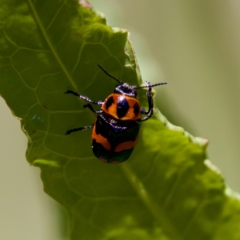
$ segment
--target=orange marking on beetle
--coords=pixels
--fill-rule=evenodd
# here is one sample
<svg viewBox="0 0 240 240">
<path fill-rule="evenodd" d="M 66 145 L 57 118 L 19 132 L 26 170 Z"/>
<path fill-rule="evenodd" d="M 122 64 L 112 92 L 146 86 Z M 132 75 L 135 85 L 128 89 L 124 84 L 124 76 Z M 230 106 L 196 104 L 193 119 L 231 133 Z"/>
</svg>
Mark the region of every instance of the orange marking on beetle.
<svg viewBox="0 0 240 240">
<path fill-rule="evenodd" d="M 119 144 L 115 147 L 114 152 L 120 152 L 126 150 L 128 150 L 134 148 L 138 141 L 138 137 L 135 141 L 129 141 L 123 142 Z"/>
<path fill-rule="evenodd" d="M 110 94 L 105 100 L 101 108 L 103 111 L 112 116 L 118 119 L 116 110 L 117 110 L 116 108 L 118 100 L 118 96 L 117 98 L 116 94 Z M 111 98 L 113 98 L 113 102 L 107 109 L 107 101 Z"/>
<path fill-rule="evenodd" d="M 118 164 L 122 162 L 113 161 L 115 162 L 109 162 L 105 159 L 101 158 L 99 158 L 99 160 L 105 163 L 112 164 Z"/>
<path fill-rule="evenodd" d="M 116 119 L 120 119 L 119 118 L 117 114 L 117 105 L 120 100 L 120 98 L 124 97 L 127 101 L 129 105 L 129 108 L 126 114 L 119 120 L 137 120 L 140 118 L 141 114 L 140 105 L 139 101 L 135 98 L 119 94 L 113 93 L 115 94 L 111 94 L 105 99 L 104 103 L 101 108 L 104 112 L 110 115 Z M 114 102 L 107 108 L 106 106 L 106 102 L 107 102 L 109 98 L 113 98 Z M 134 106 L 136 103 L 139 108 L 139 112 L 136 116 L 135 114 L 134 111 Z"/>
<path fill-rule="evenodd" d="M 98 143 L 102 145 L 105 149 L 110 150 L 111 148 L 111 146 L 107 138 L 104 138 L 101 134 L 97 134 L 95 130 L 96 129 L 95 124 L 92 131 L 92 139 L 93 139 Z"/>
<path fill-rule="evenodd" d="M 99 158 L 99 160 L 105 163 L 107 163 L 107 160 L 102 158 Z"/>
</svg>

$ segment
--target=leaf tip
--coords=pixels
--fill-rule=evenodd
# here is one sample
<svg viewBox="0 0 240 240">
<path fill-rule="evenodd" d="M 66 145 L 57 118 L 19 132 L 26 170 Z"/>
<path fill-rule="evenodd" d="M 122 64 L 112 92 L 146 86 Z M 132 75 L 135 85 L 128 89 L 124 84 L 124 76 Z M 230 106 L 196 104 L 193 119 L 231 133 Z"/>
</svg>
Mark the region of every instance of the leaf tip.
<svg viewBox="0 0 240 240">
<path fill-rule="evenodd" d="M 79 3 L 81 5 L 86 8 L 91 9 L 92 9 L 92 6 L 88 0 L 80 0 Z"/>
</svg>

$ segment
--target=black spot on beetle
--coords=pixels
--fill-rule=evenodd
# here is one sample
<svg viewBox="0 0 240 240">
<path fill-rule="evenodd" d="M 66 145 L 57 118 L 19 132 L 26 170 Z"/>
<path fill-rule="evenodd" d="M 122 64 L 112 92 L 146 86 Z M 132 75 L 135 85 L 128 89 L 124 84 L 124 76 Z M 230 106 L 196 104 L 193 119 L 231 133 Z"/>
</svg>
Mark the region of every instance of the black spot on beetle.
<svg viewBox="0 0 240 240">
<path fill-rule="evenodd" d="M 139 114 L 140 111 L 140 108 L 138 104 L 136 102 L 134 106 L 133 105 L 135 117 L 136 116 Z"/>
<path fill-rule="evenodd" d="M 120 119 L 125 116 L 129 109 L 129 105 L 126 99 L 125 98 L 121 98 L 118 103 L 117 106 L 117 115 Z"/>
<path fill-rule="evenodd" d="M 106 109 L 108 109 L 114 102 L 114 101 L 113 97 L 111 97 L 107 100 L 106 105 Z"/>
</svg>

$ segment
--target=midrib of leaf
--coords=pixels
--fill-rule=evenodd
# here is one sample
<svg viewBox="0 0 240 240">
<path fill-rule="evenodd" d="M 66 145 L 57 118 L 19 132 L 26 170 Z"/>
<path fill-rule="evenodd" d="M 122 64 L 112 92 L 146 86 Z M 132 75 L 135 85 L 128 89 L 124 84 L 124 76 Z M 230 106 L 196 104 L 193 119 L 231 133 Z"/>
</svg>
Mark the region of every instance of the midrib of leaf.
<svg viewBox="0 0 240 240">
<path fill-rule="evenodd" d="M 152 198 L 151 196 L 146 189 L 144 185 L 136 175 L 135 175 L 130 166 L 126 161 L 125 163 L 121 164 L 121 166 L 122 170 L 134 189 L 137 193 L 140 198 L 153 216 L 159 223 L 165 233 L 166 232 L 171 238 L 172 239 L 177 239 L 182 240 L 181 236 L 176 231 L 172 225 L 167 219 L 165 216 L 164 212 L 157 204 Z"/>
<path fill-rule="evenodd" d="M 31 0 L 27 0 L 29 6 L 37 23 L 42 34 L 49 47 L 55 58 L 58 63 L 62 69 L 70 83 L 71 83 L 73 87 L 76 91 L 78 90 L 77 86 L 74 82 L 70 74 L 69 73 L 61 60 L 61 59 L 57 53 L 55 48 L 50 39 L 42 23 L 36 10 L 34 5 L 33 4 Z"/>
</svg>

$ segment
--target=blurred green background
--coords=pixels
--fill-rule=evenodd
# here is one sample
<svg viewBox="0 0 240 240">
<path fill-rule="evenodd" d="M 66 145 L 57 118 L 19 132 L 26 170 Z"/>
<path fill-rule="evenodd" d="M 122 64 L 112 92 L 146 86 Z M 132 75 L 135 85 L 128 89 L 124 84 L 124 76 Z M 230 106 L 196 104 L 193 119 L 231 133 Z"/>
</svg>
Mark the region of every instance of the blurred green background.
<svg viewBox="0 0 240 240">
<path fill-rule="evenodd" d="M 95 9 L 104 13 L 109 24 L 114 27 L 128 29 L 130 33 L 130 38 L 134 47 L 141 71 L 143 80 L 154 82 L 167 81 L 169 85 L 157 88 L 157 103 L 161 111 L 173 124 L 181 126 L 195 136 L 199 136 L 209 139 L 208 155 L 210 159 L 221 171 L 227 183 L 233 190 L 240 191 L 240 112 L 239 108 L 240 96 L 240 2 L 236 0 L 222 1 L 213 0 L 203 1 L 176 1 L 154 0 L 149 1 L 127 0 L 92 0 L 91 2 Z M 64 229 L 57 204 L 43 193 L 39 169 L 29 166 L 25 159 L 27 140 L 20 128 L 19 121 L 13 118 L 4 101 L 0 97 L 1 120 L 0 131 L 1 135 L 0 142 L 0 164 L 0 186 L 1 190 L 0 207 L 0 239 L 15 240 L 43 240 L 64 239 L 63 235 Z"/>
</svg>

